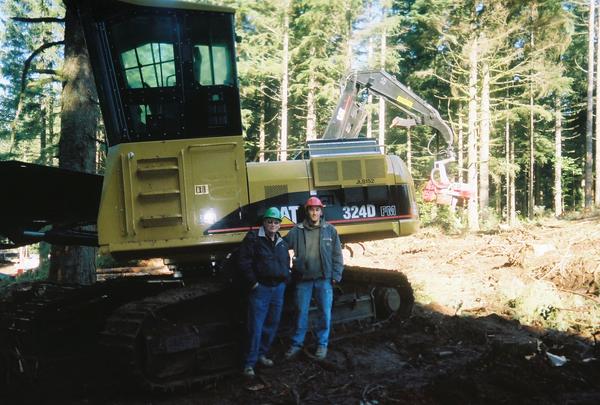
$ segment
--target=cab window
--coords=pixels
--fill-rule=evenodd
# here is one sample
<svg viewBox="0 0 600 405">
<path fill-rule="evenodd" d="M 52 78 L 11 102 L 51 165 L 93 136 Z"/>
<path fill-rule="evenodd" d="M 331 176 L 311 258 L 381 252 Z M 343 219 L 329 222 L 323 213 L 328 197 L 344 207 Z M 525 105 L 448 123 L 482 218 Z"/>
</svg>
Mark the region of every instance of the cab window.
<svg viewBox="0 0 600 405">
<path fill-rule="evenodd" d="M 235 66 L 233 20 L 231 14 L 165 10 L 153 11 L 142 9 L 144 11 L 116 16 L 107 22 L 106 30 L 110 54 L 114 67 L 116 91 L 110 94 L 118 104 L 115 114 L 119 121 L 117 137 L 109 136 L 111 144 L 130 142 L 237 135 L 241 133 L 241 119 Z"/>
<path fill-rule="evenodd" d="M 133 49 L 124 51 L 121 55 L 121 59 L 123 66 L 128 87 L 133 89 L 147 87 L 171 87 L 176 85 L 175 65 L 173 45 L 166 43 L 147 43 Z"/>
<path fill-rule="evenodd" d="M 175 23 L 172 17 L 160 17 L 140 16 L 133 19 L 114 24 L 111 31 L 123 71 L 127 87 L 131 89 L 166 87 L 174 87 L 177 83 L 174 47 L 175 41 L 173 27 Z M 147 32 L 151 26 L 151 33 Z"/>
<path fill-rule="evenodd" d="M 208 24 L 189 24 L 190 35 L 193 46 L 193 56 L 194 78 L 197 83 L 203 86 L 226 85 L 231 86 L 235 85 L 234 80 L 234 69 L 233 65 L 235 62 L 233 53 L 232 42 L 233 34 L 231 24 L 226 16 L 214 16 Z"/>
</svg>

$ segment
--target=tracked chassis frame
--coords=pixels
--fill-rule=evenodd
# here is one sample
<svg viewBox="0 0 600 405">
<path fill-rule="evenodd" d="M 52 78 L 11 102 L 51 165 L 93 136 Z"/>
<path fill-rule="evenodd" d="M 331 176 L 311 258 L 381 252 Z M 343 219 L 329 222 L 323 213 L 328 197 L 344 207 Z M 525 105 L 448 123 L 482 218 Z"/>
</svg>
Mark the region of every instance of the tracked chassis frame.
<svg viewBox="0 0 600 405">
<path fill-rule="evenodd" d="M 133 381 L 147 390 L 171 390 L 194 385 L 202 385 L 239 370 L 243 348 L 245 304 L 242 292 L 231 283 L 215 277 L 185 283 L 181 280 L 153 277 L 143 279 L 113 280 L 86 287 L 62 286 L 46 283 L 35 284 L 15 292 L 3 305 L 0 321 L 3 383 L 31 384 L 87 360 L 86 354 L 100 351 L 111 360 L 111 376 Z M 343 281 L 335 287 L 332 320 L 333 328 L 332 339 L 368 332 L 374 324 L 406 318 L 410 315 L 414 301 L 412 288 L 405 275 L 397 271 L 346 266 Z M 279 336 L 284 337 L 291 333 L 293 314 L 291 300 L 287 297 Z M 311 307 L 311 319 L 315 310 Z"/>
</svg>

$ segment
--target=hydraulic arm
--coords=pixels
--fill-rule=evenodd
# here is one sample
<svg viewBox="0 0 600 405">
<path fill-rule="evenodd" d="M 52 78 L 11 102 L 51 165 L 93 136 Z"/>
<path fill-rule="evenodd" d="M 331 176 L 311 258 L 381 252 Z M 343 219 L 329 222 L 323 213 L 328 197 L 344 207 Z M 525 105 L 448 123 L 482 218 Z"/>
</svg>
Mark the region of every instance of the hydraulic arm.
<svg viewBox="0 0 600 405">
<path fill-rule="evenodd" d="M 440 132 L 450 149 L 453 143 L 453 132 L 441 117 L 438 111 L 385 71 L 359 71 L 347 76 L 345 88 L 323 137 L 325 139 L 353 138 L 357 137 L 366 116 L 366 103 L 368 95 L 372 94 L 382 97 L 409 115 L 411 119 L 406 121 L 405 125 L 425 125 L 433 127 Z"/>
</svg>

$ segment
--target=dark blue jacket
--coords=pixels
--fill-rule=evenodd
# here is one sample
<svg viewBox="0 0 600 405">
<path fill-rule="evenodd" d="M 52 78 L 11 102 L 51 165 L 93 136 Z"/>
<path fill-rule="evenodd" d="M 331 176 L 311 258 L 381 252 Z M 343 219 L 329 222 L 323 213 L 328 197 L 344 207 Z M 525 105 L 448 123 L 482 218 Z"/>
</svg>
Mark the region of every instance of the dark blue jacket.
<svg viewBox="0 0 600 405">
<path fill-rule="evenodd" d="M 263 226 L 256 231 L 250 231 L 245 237 L 240 248 L 239 255 L 239 269 L 244 282 L 250 288 L 257 282 L 266 285 L 273 286 L 281 282 L 288 282 L 290 275 L 288 245 L 277 232 L 275 242 L 267 238 Z"/>
<path fill-rule="evenodd" d="M 343 266 L 343 257 L 340 240 L 337 231 L 333 225 L 321 220 L 320 245 L 320 254 L 323 274 L 326 279 L 332 279 L 338 282 L 342 280 Z M 305 224 L 301 223 L 295 226 L 284 238 L 294 252 L 295 256 L 304 259 L 306 247 L 303 233 Z"/>
</svg>

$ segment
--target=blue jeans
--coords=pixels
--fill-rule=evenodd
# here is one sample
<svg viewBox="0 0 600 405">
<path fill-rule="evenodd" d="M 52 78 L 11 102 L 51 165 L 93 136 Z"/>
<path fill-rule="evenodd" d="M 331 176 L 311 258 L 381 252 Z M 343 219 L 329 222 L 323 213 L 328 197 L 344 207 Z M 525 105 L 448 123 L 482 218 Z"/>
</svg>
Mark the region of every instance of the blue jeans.
<svg viewBox="0 0 600 405">
<path fill-rule="evenodd" d="M 283 305 L 285 288 L 285 282 L 272 287 L 260 284 L 249 293 L 248 302 L 247 324 L 248 340 L 247 354 L 245 360 L 245 367 L 254 367 L 259 356 L 264 355 L 268 352 L 276 335 L 281 315 Z"/>
<path fill-rule="evenodd" d="M 297 313 L 295 332 L 292 337 L 292 347 L 302 347 L 309 324 L 309 311 L 311 298 L 314 290 L 314 295 L 317 307 L 317 317 L 311 326 L 315 332 L 317 340 L 317 345 L 327 347 L 330 333 L 331 313 L 333 297 L 333 290 L 331 280 L 327 279 L 320 279 L 312 281 L 302 281 L 297 283 L 294 296 Z"/>
</svg>

